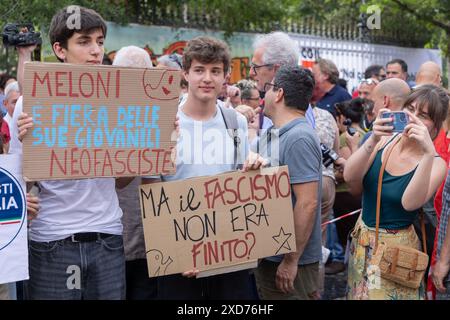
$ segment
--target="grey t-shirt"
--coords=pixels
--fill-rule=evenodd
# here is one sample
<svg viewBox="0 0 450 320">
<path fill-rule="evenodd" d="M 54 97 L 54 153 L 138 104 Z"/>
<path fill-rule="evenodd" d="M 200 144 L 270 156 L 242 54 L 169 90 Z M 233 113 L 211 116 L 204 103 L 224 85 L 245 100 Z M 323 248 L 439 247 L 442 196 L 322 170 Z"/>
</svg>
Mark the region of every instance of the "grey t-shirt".
<svg viewBox="0 0 450 320">
<path fill-rule="evenodd" d="M 272 165 L 287 165 L 289 170 L 291 186 L 297 184 L 318 181 L 317 206 L 313 229 L 309 240 L 299 261 L 299 265 L 303 265 L 318 262 L 321 258 L 321 208 L 320 204 L 322 187 L 322 158 L 319 140 L 314 130 L 308 123 L 304 117 L 293 120 L 278 130 L 270 130 L 270 136 L 267 140 L 267 148 L 264 148 L 264 142 L 260 147 L 265 151 L 264 156 L 269 158 Z M 283 255 L 267 258 L 269 261 L 281 262 Z M 293 206 L 295 206 L 296 200 L 294 193 L 292 193 L 292 198 Z M 278 142 L 279 153 L 276 148 L 272 146 Z"/>
</svg>

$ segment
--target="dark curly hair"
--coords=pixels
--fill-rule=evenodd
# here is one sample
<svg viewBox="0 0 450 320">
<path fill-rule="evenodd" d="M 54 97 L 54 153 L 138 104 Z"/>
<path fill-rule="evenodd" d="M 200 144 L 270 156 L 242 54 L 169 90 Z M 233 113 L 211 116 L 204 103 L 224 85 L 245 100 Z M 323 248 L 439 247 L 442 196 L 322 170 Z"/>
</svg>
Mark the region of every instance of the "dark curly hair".
<svg viewBox="0 0 450 320">
<path fill-rule="evenodd" d="M 335 104 L 335 108 L 338 115 L 343 115 L 346 119 L 350 119 L 354 123 L 361 123 L 364 116 L 364 112 L 367 104 L 367 100 L 362 98 L 354 98 L 356 99 L 349 100 Z"/>
<path fill-rule="evenodd" d="M 286 106 L 292 108 L 306 111 L 310 102 L 315 84 L 314 78 L 311 71 L 307 69 L 298 66 L 284 65 L 278 71 L 275 76 L 273 90 L 282 88 L 284 92 L 284 98 Z"/>
<path fill-rule="evenodd" d="M 220 40 L 211 37 L 205 36 L 200 36 L 189 41 L 184 51 L 183 56 L 183 70 L 188 72 L 194 59 L 204 64 L 214 63 L 218 63 L 223 62 L 224 72 L 225 74 L 229 71 L 231 60 L 231 58 L 228 45 L 224 42 Z"/>
</svg>

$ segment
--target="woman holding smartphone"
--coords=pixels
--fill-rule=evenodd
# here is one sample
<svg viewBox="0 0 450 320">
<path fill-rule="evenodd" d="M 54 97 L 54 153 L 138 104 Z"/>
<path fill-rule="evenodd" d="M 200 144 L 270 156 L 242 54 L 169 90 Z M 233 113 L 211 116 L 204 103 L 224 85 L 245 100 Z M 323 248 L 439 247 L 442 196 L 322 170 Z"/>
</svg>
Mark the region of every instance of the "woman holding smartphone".
<svg viewBox="0 0 450 320">
<path fill-rule="evenodd" d="M 412 289 L 382 278 L 377 274 L 367 274 L 375 242 L 376 208 L 378 179 L 382 164 L 386 161 L 386 151 L 392 149 L 386 164 L 382 185 L 379 232 L 379 241 L 408 246 L 420 250 L 421 245 L 412 225 L 422 206 L 430 199 L 446 176 L 446 164 L 436 153 L 432 140 L 437 135 L 447 114 L 448 104 L 448 94 L 441 88 L 431 85 L 423 85 L 412 92 L 406 101 L 402 110 L 408 116 L 409 122 L 402 132 L 394 132 L 393 117 L 383 118 L 382 114 L 391 111 L 387 109 L 381 109 L 374 123 L 372 136 L 347 161 L 344 173 L 344 178 L 348 185 L 351 193 L 355 195 L 362 194 L 362 214 L 352 233 L 353 240 L 350 249 L 350 257 L 348 271 L 348 299 L 424 299 L 424 288 Z M 447 103 L 443 104 L 443 96 L 446 96 Z"/>
</svg>

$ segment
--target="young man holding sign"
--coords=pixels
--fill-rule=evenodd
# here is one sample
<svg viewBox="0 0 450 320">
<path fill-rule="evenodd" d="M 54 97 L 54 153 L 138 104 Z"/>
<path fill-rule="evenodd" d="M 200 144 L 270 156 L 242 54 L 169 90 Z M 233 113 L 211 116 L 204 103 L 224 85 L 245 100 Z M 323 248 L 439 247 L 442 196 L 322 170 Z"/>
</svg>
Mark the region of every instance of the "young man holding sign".
<svg viewBox="0 0 450 320">
<path fill-rule="evenodd" d="M 50 181 L 38 182 L 41 210 L 32 222 L 30 228 L 29 260 L 30 266 L 30 279 L 28 285 L 28 298 L 33 299 L 125 299 L 125 262 L 122 235 L 121 211 L 115 189 L 115 178 L 96 178 L 94 179 Z M 81 7 L 75 7 L 75 11 L 69 7 L 61 10 L 53 17 L 49 33 L 54 53 L 60 61 L 65 63 L 98 65 L 102 63 L 104 52 L 103 46 L 107 28 L 105 22 L 99 14 L 92 10 Z M 22 138 L 33 125 L 32 118 L 24 114 L 18 120 L 19 138 Z M 22 97 L 15 108 L 22 110 Z"/>
<path fill-rule="evenodd" d="M 280 165 L 288 165 L 291 183 L 297 251 L 283 255 L 263 259 L 255 273 L 260 299 L 316 299 L 320 298 L 319 289 L 319 261 L 321 257 L 320 203 L 321 195 L 321 170 L 322 156 L 318 138 L 313 129 L 306 120 L 305 115 L 314 87 L 314 79 L 310 71 L 299 67 L 286 65 L 280 68 L 272 81 L 265 83 L 265 106 L 264 113 L 274 122 L 274 127 L 267 131 L 267 135 L 262 137 L 260 148 L 263 155 L 268 156 L 273 166 L 277 160 Z M 279 155 L 270 154 L 271 146 L 276 143 L 279 145 Z"/>
<path fill-rule="evenodd" d="M 178 114 L 180 125 L 180 138 L 177 144 L 177 168 L 175 176 L 162 176 L 162 181 L 173 181 L 202 176 L 212 176 L 236 169 L 238 164 L 243 164 L 243 170 L 256 169 L 260 167 L 263 161 L 259 156 L 252 154 L 248 157 L 247 123 L 245 117 L 231 109 L 225 110 L 217 104 L 217 97 L 221 90 L 230 66 L 230 55 L 227 45 L 222 41 L 208 37 L 198 37 L 189 42 L 184 52 L 183 61 L 183 74 L 189 85 L 188 97 L 180 107 Z M 158 277 L 158 298 L 163 299 L 252 299 L 251 281 L 248 270 L 238 271 L 198 279 L 192 278 L 198 274 L 198 270 L 190 270 L 182 274 Z M 236 118 L 238 129 L 240 143 L 230 137 L 226 129 L 232 129 L 227 126 L 226 117 L 229 112 Z M 243 157 L 235 156 L 241 154 Z M 245 162 L 241 160 L 247 158 Z"/>
</svg>

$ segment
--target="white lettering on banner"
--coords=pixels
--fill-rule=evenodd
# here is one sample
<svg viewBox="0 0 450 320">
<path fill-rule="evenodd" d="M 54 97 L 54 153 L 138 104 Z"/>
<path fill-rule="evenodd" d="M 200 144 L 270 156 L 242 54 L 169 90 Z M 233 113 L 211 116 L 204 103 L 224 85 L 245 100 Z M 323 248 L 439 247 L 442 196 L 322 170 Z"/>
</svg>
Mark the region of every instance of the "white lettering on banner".
<svg viewBox="0 0 450 320">
<path fill-rule="evenodd" d="M 0 155 L 0 267 L 0 284 L 24 280 L 28 279 L 28 262 L 26 216 L 26 199 L 24 189 L 24 183 L 21 176 L 21 157 L 18 155 L 9 155 Z"/>
</svg>

